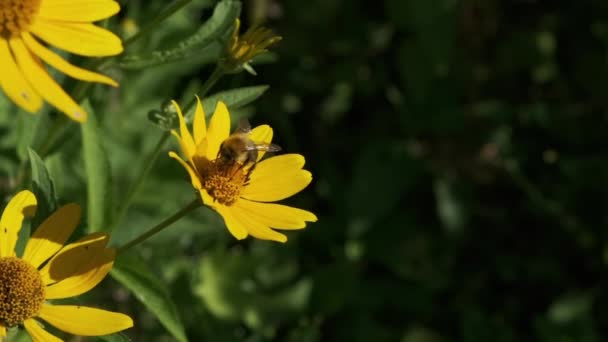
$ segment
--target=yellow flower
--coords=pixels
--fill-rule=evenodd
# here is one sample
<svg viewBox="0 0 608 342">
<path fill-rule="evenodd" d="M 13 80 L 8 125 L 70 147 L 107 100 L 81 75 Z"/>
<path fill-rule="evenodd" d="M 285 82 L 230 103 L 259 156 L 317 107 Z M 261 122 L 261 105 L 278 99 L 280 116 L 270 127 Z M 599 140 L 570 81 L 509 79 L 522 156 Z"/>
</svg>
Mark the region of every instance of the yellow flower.
<svg viewBox="0 0 608 342">
<path fill-rule="evenodd" d="M 117 2 L 109 0 L 1 0 L 0 5 L 0 64 L 2 68 L 2 77 L 0 77 L 0 87 L 12 101 L 26 111 L 34 113 L 42 107 L 43 99 L 63 112 L 74 120 L 82 122 L 86 120 L 86 112 L 52 79 L 41 61 L 69 76 L 83 81 L 103 83 L 113 86 L 119 86 L 115 81 L 105 76 L 72 65 L 44 45 L 48 45 L 83 56 L 108 56 L 120 53 L 123 49 L 121 39 L 110 32 L 91 23 L 117 14 L 120 8 Z"/>
<path fill-rule="evenodd" d="M 282 200 L 299 192 L 311 182 L 312 176 L 310 172 L 302 169 L 305 163 L 304 156 L 297 154 L 288 154 L 271 157 L 260 161 L 264 153 L 260 151 L 254 163 L 240 163 L 240 156 L 235 156 L 232 163 L 218 156 L 222 143 L 230 136 L 230 115 L 224 102 L 219 102 L 207 128 L 204 111 L 199 99 L 194 117 L 192 135 L 186 126 L 181 110 L 177 103 L 173 102 L 179 116 L 180 132 L 171 131 L 179 142 L 185 160 L 180 158 L 175 152 L 170 152 L 169 156 L 177 160 L 189 173 L 193 187 L 198 191 L 204 204 L 211 207 L 222 216 L 227 227 L 231 234 L 238 239 L 244 239 L 250 234 L 256 238 L 283 242 L 287 242 L 287 237 L 271 228 L 290 230 L 305 228 L 307 222 L 314 222 L 318 219 L 312 212 L 270 202 Z M 256 143 L 271 144 L 273 129 L 267 125 L 260 125 L 247 133 L 247 139 Z"/>
<path fill-rule="evenodd" d="M 114 262 L 115 250 L 106 248 L 109 236 L 100 233 L 88 235 L 73 243 L 63 246 L 77 225 L 80 219 L 80 207 L 74 203 L 63 206 L 46 219 L 28 240 L 22 257 L 17 257 L 14 250 L 23 219 L 35 214 L 37 203 L 35 196 L 30 191 L 20 191 L 8 204 L 4 210 L 0 219 L 0 289 L 0 341 L 5 336 L 7 327 L 23 325 L 34 341 L 62 341 L 43 328 L 36 318 L 41 319 L 63 331 L 76 335 L 95 336 L 111 334 L 128 328 L 133 325 L 131 318 L 123 314 L 77 305 L 51 305 L 48 300 L 72 297 L 87 292 L 98 284 L 109 272 Z"/>
<path fill-rule="evenodd" d="M 234 29 L 230 40 L 226 48 L 225 55 L 222 61 L 223 68 L 229 72 L 235 72 L 244 68 L 255 74 L 252 69 L 248 64 L 254 57 L 262 53 L 267 52 L 268 47 L 280 41 L 282 38 L 273 34 L 271 30 L 261 27 L 255 27 L 251 28 L 243 35 L 239 37 L 240 25 L 240 20 L 236 19 Z"/>
</svg>

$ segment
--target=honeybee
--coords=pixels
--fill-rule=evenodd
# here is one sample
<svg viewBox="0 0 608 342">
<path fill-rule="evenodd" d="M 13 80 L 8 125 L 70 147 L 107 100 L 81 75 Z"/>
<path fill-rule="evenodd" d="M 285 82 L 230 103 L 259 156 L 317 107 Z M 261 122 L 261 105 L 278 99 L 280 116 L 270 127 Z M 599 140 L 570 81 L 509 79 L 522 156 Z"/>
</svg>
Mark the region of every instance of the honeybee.
<svg viewBox="0 0 608 342">
<path fill-rule="evenodd" d="M 239 123 L 238 129 L 225 140 L 224 140 L 220 146 L 216 161 L 219 165 L 227 171 L 236 167 L 237 170 L 248 168 L 245 179 L 248 180 L 251 173 L 257 164 L 259 151 L 270 152 L 277 152 L 281 150 L 281 147 L 275 144 L 270 144 L 255 142 L 250 137 L 251 131 L 251 127 L 247 119 L 242 119 Z"/>
</svg>

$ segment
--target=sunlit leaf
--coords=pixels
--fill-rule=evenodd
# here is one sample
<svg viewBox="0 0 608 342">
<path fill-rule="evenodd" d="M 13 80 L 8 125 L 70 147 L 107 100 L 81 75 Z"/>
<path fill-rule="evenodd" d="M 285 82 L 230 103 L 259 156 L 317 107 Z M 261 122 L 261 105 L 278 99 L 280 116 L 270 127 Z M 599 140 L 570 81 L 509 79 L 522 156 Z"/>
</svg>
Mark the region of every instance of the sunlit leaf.
<svg viewBox="0 0 608 342">
<path fill-rule="evenodd" d="M 82 148 L 83 156 L 87 178 L 87 198 L 88 228 L 90 232 L 99 231 L 108 229 L 108 224 L 111 220 L 111 168 L 100 132 L 96 116 L 90 104 L 87 101 L 83 106 L 89 114 L 87 121 L 81 125 L 82 139 Z"/>
</svg>

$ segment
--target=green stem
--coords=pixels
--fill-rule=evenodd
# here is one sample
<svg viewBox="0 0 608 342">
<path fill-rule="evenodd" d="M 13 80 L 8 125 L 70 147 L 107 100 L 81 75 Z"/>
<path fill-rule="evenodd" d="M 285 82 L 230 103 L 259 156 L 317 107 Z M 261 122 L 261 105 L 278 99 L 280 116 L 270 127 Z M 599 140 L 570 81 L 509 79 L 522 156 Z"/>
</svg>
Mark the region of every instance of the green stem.
<svg viewBox="0 0 608 342">
<path fill-rule="evenodd" d="M 117 249 L 116 253 L 119 254 L 140 243 L 144 241 L 172 224 L 193 210 L 203 205 L 200 198 L 196 198 L 196 199 L 180 210 L 174 214 L 157 225 L 153 227 L 141 235 L 122 246 Z"/>
<path fill-rule="evenodd" d="M 117 214 L 110 227 L 112 231 L 124 218 L 134 198 L 141 188 L 152 169 L 160 153 L 164 148 L 170 136 L 170 132 L 165 130 L 160 137 L 154 148 L 145 159 L 138 178 L 136 180 L 130 187 L 124 200 L 119 207 Z M 201 87 L 199 95 L 202 99 L 212 87 L 224 74 L 221 68 L 217 67 Z M 193 98 L 184 108 L 184 113 L 188 113 L 193 108 L 197 101 Z"/>
<path fill-rule="evenodd" d="M 222 76 L 224 75 L 223 69 L 217 65 L 209 77 L 201 87 L 198 93 L 199 97 L 202 99 Z M 195 99 L 193 99 L 186 105 L 186 112 L 188 112 L 196 103 Z"/>
<path fill-rule="evenodd" d="M 126 197 L 112 223 L 110 226 L 112 231 L 116 225 L 122 221 L 133 199 L 143 184 L 150 172 L 166 142 L 170 135 L 168 131 L 164 131 L 153 150 L 147 157 L 145 160 L 147 161 L 142 168 L 140 175 L 128 190 Z"/>
</svg>

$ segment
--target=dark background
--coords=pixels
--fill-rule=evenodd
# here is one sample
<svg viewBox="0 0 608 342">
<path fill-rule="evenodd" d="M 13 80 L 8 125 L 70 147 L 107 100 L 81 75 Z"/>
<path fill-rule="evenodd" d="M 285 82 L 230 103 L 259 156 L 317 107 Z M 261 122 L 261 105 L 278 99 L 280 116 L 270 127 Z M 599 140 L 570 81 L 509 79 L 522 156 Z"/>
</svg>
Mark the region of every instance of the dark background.
<svg viewBox="0 0 608 342">
<path fill-rule="evenodd" d="M 384 1 L 271 1 L 268 23 L 285 38 L 277 49 L 279 62 L 263 69 L 260 78 L 273 86 L 260 103 L 258 119 L 267 118 L 274 126 L 280 144 L 304 154 L 316 180 L 304 196 L 321 219 L 301 234 L 294 249 L 303 275 L 312 277 L 314 284 L 310 304 L 304 316 L 314 321 L 311 328 L 324 341 L 391 341 L 597 341 L 606 339 L 606 199 L 606 157 L 608 4 L 598 1 L 465 1 L 390 0 Z"/>
</svg>

